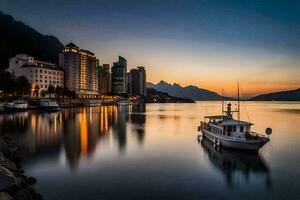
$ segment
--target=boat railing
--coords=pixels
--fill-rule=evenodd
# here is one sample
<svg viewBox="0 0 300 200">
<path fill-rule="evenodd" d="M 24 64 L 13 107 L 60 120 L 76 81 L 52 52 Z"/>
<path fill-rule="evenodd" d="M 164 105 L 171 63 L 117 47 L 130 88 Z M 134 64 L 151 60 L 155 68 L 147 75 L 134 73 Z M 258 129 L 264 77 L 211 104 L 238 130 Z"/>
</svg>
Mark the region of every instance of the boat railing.
<svg viewBox="0 0 300 200">
<path fill-rule="evenodd" d="M 209 128 L 209 123 L 202 121 L 200 123 L 200 129 L 204 129 L 208 130 Z"/>
<path fill-rule="evenodd" d="M 249 132 L 249 136 L 254 138 L 255 139 L 264 139 L 267 137 L 265 135 L 254 132 L 250 131 L 252 132 Z"/>
</svg>

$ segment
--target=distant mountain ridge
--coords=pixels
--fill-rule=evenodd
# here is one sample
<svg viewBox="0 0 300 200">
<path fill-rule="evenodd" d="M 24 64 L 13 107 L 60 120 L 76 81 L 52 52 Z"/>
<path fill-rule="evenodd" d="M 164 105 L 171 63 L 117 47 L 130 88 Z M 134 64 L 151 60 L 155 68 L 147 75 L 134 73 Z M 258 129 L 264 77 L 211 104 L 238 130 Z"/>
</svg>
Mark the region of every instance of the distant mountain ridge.
<svg viewBox="0 0 300 200">
<path fill-rule="evenodd" d="M 163 92 L 157 91 L 153 88 L 147 88 L 147 95 L 144 99 L 146 103 L 194 103 L 196 102 L 191 99 L 189 99 L 183 98 L 170 96 L 169 94 Z"/>
<path fill-rule="evenodd" d="M 300 88 L 299 88 L 295 90 L 283 91 L 271 93 L 259 95 L 250 99 L 250 100 L 257 101 L 300 101 Z"/>
<path fill-rule="evenodd" d="M 148 88 L 153 88 L 158 91 L 167 93 L 172 96 L 182 98 L 186 98 L 196 100 L 221 100 L 222 98 L 223 97 L 215 92 L 204 89 L 191 85 L 184 87 L 176 83 L 172 84 L 166 82 L 162 80 L 159 83 L 155 84 L 148 82 L 146 86 Z"/>
<path fill-rule="evenodd" d="M 64 46 L 56 37 L 42 34 L 33 29 L 22 22 L 15 20 L 12 16 L 4 14 L 0 11 L 0 69 L 4 69 L 8 67 L 9 59 L 17 54 L 21 53 L 25 53 L 30 55 L 40 60 L 54 63 L 58 64 L 58 54 L 62 51 Z"/>
</svg>

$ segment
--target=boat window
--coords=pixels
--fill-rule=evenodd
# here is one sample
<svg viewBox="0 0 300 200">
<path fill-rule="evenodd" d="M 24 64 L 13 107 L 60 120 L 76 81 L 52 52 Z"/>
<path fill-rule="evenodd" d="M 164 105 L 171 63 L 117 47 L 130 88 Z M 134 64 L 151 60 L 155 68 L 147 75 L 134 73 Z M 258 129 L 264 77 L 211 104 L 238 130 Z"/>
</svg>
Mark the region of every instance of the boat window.
<svg viewBox="0 0 300 200">
<path fill-rule="evenodd" d="M 240 128 L 240 132 L 244 132 L 244 127 L 241 126 Z"/>
<path fill-rule="evenodd" d="M 236 126 L 234 126 L 233 129 L 234 133 L 236 130 Z"/>
</svg>

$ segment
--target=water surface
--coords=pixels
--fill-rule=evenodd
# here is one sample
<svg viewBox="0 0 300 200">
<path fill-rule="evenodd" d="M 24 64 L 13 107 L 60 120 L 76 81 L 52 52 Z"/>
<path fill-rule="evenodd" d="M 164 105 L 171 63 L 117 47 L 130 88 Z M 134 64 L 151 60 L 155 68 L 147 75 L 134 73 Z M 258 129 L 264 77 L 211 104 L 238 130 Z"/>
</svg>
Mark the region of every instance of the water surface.
<svg viewBox="0 0 300 200">
<path fill-rule="evenodd" d="M 254 123 L 253 130 L 262 133 L 268 126 L 274 130 L 270 142 L 261 149 L 258 155 L 249 154 L 221 149 L 216 149 L 209 141 L 197 139 L 197 125 L 204 115 L 220 114 L 221 106 L 220 102 L 199 102 L 195 104 L 151 104 L 126 107 L 105 106 L 90 108 L 65 109 L 58 113 L 45 113 L 33 111 L 23 113 L 0 115 L 0 132 L 10 134 L 23 149 L 25 154 L 24 167 L 27 175 L 36 177 L 38 181 L 35 187 L 46 199 L 252 199 L 300 199 L 300 144 L 300 102 L 247 102 L 242 104 L 242 119 L 249 120 Z"/>
</svg>

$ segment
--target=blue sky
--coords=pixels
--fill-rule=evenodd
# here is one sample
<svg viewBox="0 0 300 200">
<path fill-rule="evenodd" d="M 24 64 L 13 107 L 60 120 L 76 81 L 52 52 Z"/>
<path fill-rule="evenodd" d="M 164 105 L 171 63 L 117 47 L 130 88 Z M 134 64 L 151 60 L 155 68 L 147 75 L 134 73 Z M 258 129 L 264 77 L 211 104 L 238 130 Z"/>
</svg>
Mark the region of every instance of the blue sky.
<svg viewBox="0 0 300 200">
<path fill-rule="evenodd" d="M 101 63 L 112 63 L 118 55 L 122 55 L 128 59 L 130 68 L 140 64 L 147 67 L 149 81 L 157 82 L 161 79 L 186 85 L 192 84 L 202 87 L 219 91 L 222 86 L 231 87 L 239 81 L 249 95 L 268 91 L 288 89 L 300 87 L 300 78 L 295 74 L 300 73 L 300 1 L 294 0 L 250 0 L 185 0 L 165 0 L 139 1 L 135 0 L 123 1 L 112 0 L 88 1 L 66 0 L 38 1 L 32 0 L 27 2 L 16 0 L 0 0 L 0 10 L 15 17 L 43 33 L 55 35 L 64 43 L 72 41 L 81 47 L 95 52 Z"/>
</svg>

